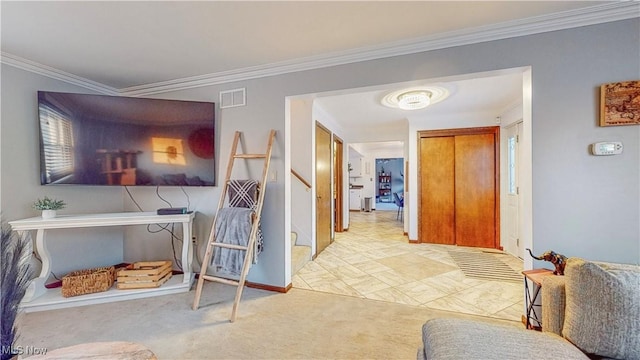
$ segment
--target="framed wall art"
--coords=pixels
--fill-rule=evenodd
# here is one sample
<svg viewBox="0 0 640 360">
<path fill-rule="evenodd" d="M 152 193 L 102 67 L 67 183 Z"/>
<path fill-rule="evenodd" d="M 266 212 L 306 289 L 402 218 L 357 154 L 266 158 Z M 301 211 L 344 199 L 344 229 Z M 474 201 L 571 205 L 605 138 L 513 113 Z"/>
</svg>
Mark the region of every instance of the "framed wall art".
<svg viewBox="0 0 640 360">
<path fill-rule="evenodd" d="M 601 101 L 600 108 L 601 112 L 599 126 L 606 126 L 631 125 L 640 125 L 640 81 L 628 81 L 605 84 L 601 86 Z"/>
</svg>

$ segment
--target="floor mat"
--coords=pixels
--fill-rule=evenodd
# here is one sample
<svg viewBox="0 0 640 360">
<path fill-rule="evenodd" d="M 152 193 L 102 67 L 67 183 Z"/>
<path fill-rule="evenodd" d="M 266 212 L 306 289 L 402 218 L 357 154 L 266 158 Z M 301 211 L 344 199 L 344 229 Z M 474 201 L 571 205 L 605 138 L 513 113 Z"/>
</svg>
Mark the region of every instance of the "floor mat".
<svg viewBox="0 0 640 360">
<path fill-rule="evenodd" d="M 498 257 L 503 255 L 492 254 L 478 251 L 469 251 L 449 250 L 448 252 L 454 261 L 467 277 L 489 280 L 517 282 L 522 282 L 522 275 L 503 262 Z"/>
</svg>

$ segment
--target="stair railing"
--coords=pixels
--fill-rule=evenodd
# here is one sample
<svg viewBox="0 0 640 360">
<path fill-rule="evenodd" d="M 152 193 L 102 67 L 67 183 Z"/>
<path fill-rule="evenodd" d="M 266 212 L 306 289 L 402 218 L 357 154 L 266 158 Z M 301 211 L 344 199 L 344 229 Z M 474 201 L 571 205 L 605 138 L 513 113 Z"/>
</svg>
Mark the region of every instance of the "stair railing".
<svg viewBox="0 0 640 360">
<path fill-rule="evenodd" d="M 297 172 L 293 169 L 291 169 L 291 172 L 294 177 L 298 179 L 301 183 L 305 185 L 307 191 L 309 191 L 311 188 L 311 184 L 306 180 Z"/>
</svg>

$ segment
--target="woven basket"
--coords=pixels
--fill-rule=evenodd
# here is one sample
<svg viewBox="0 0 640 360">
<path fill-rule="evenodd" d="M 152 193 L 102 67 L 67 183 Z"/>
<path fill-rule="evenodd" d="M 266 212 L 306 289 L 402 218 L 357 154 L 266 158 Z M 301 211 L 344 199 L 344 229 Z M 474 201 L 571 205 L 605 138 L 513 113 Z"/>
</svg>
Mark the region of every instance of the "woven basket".
<svg viewBox="0 0 640 360">
<path fill-rule="evenodd" d="M 114 284 L 115 270 L 114 266 L 83 270 L 73 271 L 62 278 L 62 293 L 63 297 L 69 297 L 105 291 L 109 289 Z"/>
</svg>

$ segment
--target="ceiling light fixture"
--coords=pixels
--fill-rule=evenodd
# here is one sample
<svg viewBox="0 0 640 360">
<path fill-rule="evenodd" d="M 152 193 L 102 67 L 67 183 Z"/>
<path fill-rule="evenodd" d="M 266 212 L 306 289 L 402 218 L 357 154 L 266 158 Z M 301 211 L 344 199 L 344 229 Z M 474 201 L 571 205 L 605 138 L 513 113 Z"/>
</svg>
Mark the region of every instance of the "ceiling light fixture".
<svg viewBox="0 0 640 360">
<path fill-rule="evenodd" d="M 416 110 L 423 109 L 430 105 L 434 104 L 443 100 L 448 97 L 450 91 L 445 88 L 440 86 L 425 86 L 421 87 L 416 87 L 399 90 L 387 94 L 381 101 L 382 105 L 392 108 L 398 108 L 404 110 Z"/>
<path fill-rule="evenodd" d="M 428 106 L 430 102 L 431 93 L 427 91 L 411 91 L 398 95 L 398 108 L 405 110 L 415 110 L 424 108 Z"/>
</svg>

